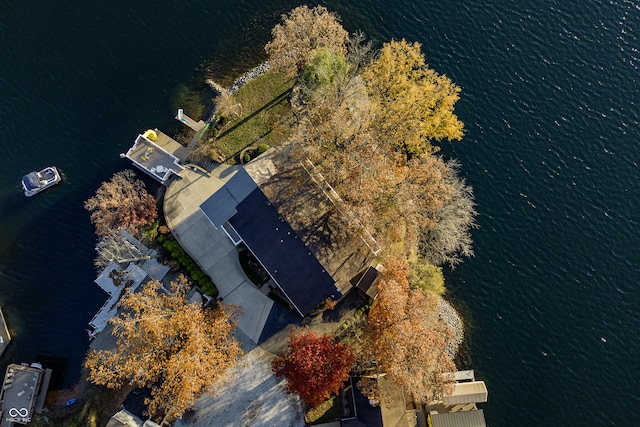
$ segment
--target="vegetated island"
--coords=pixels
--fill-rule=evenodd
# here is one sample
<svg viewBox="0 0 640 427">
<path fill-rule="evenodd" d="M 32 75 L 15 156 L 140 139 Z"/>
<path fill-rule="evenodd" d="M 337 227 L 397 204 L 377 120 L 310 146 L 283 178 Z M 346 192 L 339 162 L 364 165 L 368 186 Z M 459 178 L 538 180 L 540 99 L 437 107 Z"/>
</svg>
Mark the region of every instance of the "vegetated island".
<svg viewBox="0 0 640 427">
<path fill-rule="evenodd" d="M 216 86 L 215 111 L 193 137 L 185 139 L 183 156 L 192 166 L 180 170 L 219 180 L 227 195 L 217 187 L 200 207 L 217 202 L 209 220 L 237 244 L 245 244 L 243 268 L 260 289 L 301 316 L 294 326 L 241 340 L 249 354 L 258 350 L 276 378 L 284 378 L 286 391 L 300 400 L 279 402 L 295 414 L 289 419 L 313 424 L 353 417 L 354 395 L 363 395 L 372 407 L 381 407 L 380 424 L 411 425 L 405 406 L 411 404 L 413 417 L 451 413 L 477 408 L 450 401 L 460 379 L 453 359 L 462 340 L 462 321 L 443 297 L 445 289 L 442 267 L 453 267 L 472 252 L 470 231 L 475 225 L 473 191 L 459 175 L 460 165 L 438 155 L 440 141 L 461 140 L 464 126 L 453 111 L 461 90 L 449 78 L 427 67 L 420 45 L 403 40 L 386 42 L 377 51 L 362 33 L 348 34 L 337 15 L 323 7 L 301 6 L 283 16 L 265 47 L 269 60 L 229 90 Z M 111 336 L 110 344 L 93 347 L 85 362 L 86 379 L 75 389 L 84 393 L 76 407 L 50 413 L 35 424 L 104 425 L 132 388 L 149 390 L 145 402 L 150 422 L 207 425 L 198 403 L 205 395 L 224 397 L 234 376 L 242 375 L 242 350 L 236 330 L 247 331 L 247 314 L 220 294 L 208 263 L 178 235 L 167 200 L 156 201 L 131 171 L 122 171 L 102 185 L 86 205 L 99 238 L 96 267 L 121 287 L 110 310 L 118 310 L 98 337 Z M 244 223 L 235 217 L 255 197 L 265 201 L 287 234 L 280 242 L 293 238 L 322 268 L 324 294 L 307 283 L 287 284 L 287 277 L 262 255 L 242 227 L 257 220 L 242 212 Z M 166 264 L 171 275 L 132 287 L 115 265 L 135 266 L 152 258 L 159 268 Z M 166 193 L 188 198 L 197 186 L 182 189 L 188 178 L 176 176 Z M 241 422 L 253 410 L 252 425 L 269 425 L 256 408 L 239 408 Z M 150 144 L 140 162 L 146 161 L 160 145 Z M 403 406 L 397 420 L 390 419 L 390 407 Z M 140 141 L 155 141 L 158 132 L 148 131 Z M 304 404 L 304 421 L 296 418 L 300 401 Z M 203 297 L 193 300 L 194 283 Z M 143 162 L 135 165 L 148 172 Z"/>
</svg>

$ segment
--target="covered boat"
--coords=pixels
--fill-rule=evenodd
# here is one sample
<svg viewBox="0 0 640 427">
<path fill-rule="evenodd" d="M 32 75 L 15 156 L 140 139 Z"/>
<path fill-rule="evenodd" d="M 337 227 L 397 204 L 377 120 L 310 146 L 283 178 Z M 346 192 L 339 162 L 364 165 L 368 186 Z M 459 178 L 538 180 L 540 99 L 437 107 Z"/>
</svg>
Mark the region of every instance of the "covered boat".
<svg viewBox="0 0 640 427">
<path fill-rule="evenodd" d="M 32 172 L 26 175 L 22 179 L 22 185 L 25 195 L 29 197 L 42 191 L 60 182 L 61 178 L 60 174 L 55 166 L 49 166 L 38 172 Z"/>
</svg>

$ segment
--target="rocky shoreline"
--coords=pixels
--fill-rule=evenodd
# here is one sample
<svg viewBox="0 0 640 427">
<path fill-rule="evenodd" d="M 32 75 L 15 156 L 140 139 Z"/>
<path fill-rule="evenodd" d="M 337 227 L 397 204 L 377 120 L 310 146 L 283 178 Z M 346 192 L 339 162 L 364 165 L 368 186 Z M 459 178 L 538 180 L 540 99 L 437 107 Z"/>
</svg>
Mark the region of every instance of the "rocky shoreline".
<svg viewBox="0 0 640 427">
<path fill-rule="evenodd" d="M 265 61 L 244 74 L 235 80 L 231 85 L 228 90 L 231 93 L 233 93 L 239 89 L 251 80 L 257 77 L 262 74 L 266 73 L 271 67 L 270 63 L 267 61 Z"/>
<path fill-rule="evenodd" d="M 242 75 L 235 80 L 227 90 L 212 79 L 206 79 L 205 82 L 217 96 L 226 93 L 232 94 L 238 90 L 253 79 L 267 72 L 271 67 L 270 62 L 265 61 Z M 217 107 L 214 106 L 206 122 L 211 124 L 214 120 L 217 112 Z"/>
<path fill-rule="evenodd" d="M 448 326 L 452 328 L 453 332 L 453 340 L 446 345 L 445 350 L 449 357 L 454 358 L 457 352 L 459 347 L 462 343 L 464 338 L 464 325 L 460 316 L 453 306 L 443 298 L 440 298 L 439 315 L 440 319 Z"/>
</svg>

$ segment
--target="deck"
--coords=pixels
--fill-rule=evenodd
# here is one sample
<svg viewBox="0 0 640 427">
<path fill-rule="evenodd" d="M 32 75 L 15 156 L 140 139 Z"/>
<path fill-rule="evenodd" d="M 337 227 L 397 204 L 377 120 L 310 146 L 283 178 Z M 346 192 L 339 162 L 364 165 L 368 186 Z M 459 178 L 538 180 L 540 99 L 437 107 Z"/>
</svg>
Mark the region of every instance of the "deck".
<svg viewBox="0 0 640 427">
<path fill-rule="evenodd" d="M 179 175 L 185 169 L 179 162 L 179 158 L 172 154 L 156 143 L 142 135 L 138 135 L 134 144 L 124 156 L 128 158 L 133 162 L 135 166 L 142 170 L 163 184 L 167 181 L 171 174 Z"/>
<path fill-rule="evenodd" d="M 1 307 L 0 309 L 0 354 L 1 356 L 11 341 L 11 337 Z"/>
</svg>

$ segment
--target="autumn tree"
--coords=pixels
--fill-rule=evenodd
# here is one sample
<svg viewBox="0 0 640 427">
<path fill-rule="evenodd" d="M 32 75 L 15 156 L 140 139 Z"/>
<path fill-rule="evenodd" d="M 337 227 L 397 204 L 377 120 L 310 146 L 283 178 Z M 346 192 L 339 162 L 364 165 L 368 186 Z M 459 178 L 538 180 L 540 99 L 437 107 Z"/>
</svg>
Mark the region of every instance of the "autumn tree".
<svg viewBox="0 0 640 427">
<path fill-rule="evenodd" d="M 290 342 L 286 351 L 279 354 L 272 364 L 275 375 L 287 379 L 287 392 L 298 394 L 303 402 L 313 405 L 318 405 L 331 396 L 332 393 L 337 393 L 348 378 L 349 371 L 356 357 L 353 351 L 349 346 L 335 343 L 329 335 L 319 336 L 311 331 L 302 331 L 303 332 L 290 334 Z"/>
<path fill-rule="evenodd" d="M 215 98 L 215 104 L 218 115 L 225 117 L 225 124 L 217 131 L 220 135 L 226 126 L 242 116 L 242 105 L 238 102 L 231 92 L 224 90 Z"/>
<path fill-rule="evenodd" d="M 101 237 L 95 248 L 97 253 L 93 263 L 99 272 L 112 262 L 122 263 L 126 262 L 143 260 L 152 258 L 151 256 L 141 251 L 138 247 L 130 242 L 128 238 L 124 236 L 122 232 L 119 233 L 114 231 L 108 235 Z"/>
<path fill-rule="evenodd" d="M 453 183 L 446 179 L 452 172 L 441 158 L 434 156 L 415 156 L 406 150 L 402 141 L 393 140 L 380 133 L 376 113 L 379 107 L 368 92 L 362 78 L 358 76 L 349 79 L 344 77 L 336 79 L 341 84 L 327 84 L 317 87 L 317 93 L 305 97 L 303 119 L 299 121 L 293 144 L 300 148 L 294 162 L 311 161 L 312 165 L 334 189 L 344 203 L 342 212 L 352 212 L 354 226 L 363 228 L 374 236 L 386 250 L 396 254 L 416 252 L 423 232 L 431 230 L 438 222 L 443 209 L 452 199 Z M 335 60 L 328 56 L 320 69 L 327 69 L 336 74 Z M 306 71 L 315 67 L 308 65 L 302 80 L 303 84 Z M 324 82 L 334 82 L 329 78 L 324 78 Z M 312 89 L 315 85 L 306 85 Z"/>
<path fill-rule="evenodd" d="M 372 351 L 372 357 L 377 361 L 380 372 L 386 373 L 389 379 L 395 384 L 403 387 L 404 391 L 417 399 L 431 400 L 451 391 L 450 379 L 441 374 L 455 371 L 455 365 L 446 351 L 447 343 L 452 342 L 452 331 L 439 318 L 439 303 L 435 294 L 418 289 L 412 290 L 408 283 L 409 267 L 403 259 L 390 259 L 385 264 L 384 276 L 378 284 L 378 295 L 370 311 L 365 337 L 370 346 L 364 348 Z"/>
<path fill-rule="evenodd" d="M 410 157 L 371 135 L 346 108 L 344 112 L 329 123 L 320 123 L 311 128 L 309 134 L 316 132 L 317 137 L 298 145 L 305 146 L 305 155 L 339 195 L 345 206 L 342 210 L 349 212 L 378 240 L 385 250 L 394 254 L 417 252 L 421 232 L 435 226 L 438 220 L 437 212 L 451 200 L 451 188 L 443 178 L 448 172 L 445 163 L 437 156 Z M 350 136 L 343 133 L 351 126 L 360 127 L 361 132 Z"/>
<path fill-rule="evenodd" d="M 113 326 L 113 335 L 117 338 L 115 350 L 90 351 L 85 362 L 89 380 L 109 388 L 118 388 L 126 384 L 136 387 L 151 387 L 151 396 L 146 402 L 150 416 L 158 416 L 173 419 L 180 417 L 185 411 L 193 406 L 197 398 L 205 392 L 214 393 L 219 386 L 229 379 L 229 368 L 233 367 L 243 351 L 233 335 L 236 325 L 237 310 L 233 307 L 221 304 L 215 309 L 204 308 L 198 303 L 189 303 L 186 298 L 189 282 L 182 276 L 172 284 L 167 293 L 157 281 L 148 282 L 140 291 L 128 293 L 121 299 L 122 313 L 110 321 Z"/>
<path fill-rule="evenodd" d="M 374 50 L 372 41 L 368 40 L 364 32 L 358 30 L 350 36 L 347 45 L 347 60 L 350 65 L 350 69 L 353 76 L 360 74 L 361 69 L 369 63 L 373 58 Z"/>
<path fill-rule="evenodd" d="M 433 227 L 423 230 L 420 242 L 420 253 L 422 258 L 431 264 L 438 265 L 448 264 L 452 268 L 461 262 L 462 258 L 473 256 L 471 229 L 477 227 L 476 220 L 475 202 L 472 188 L 466 184 L 465 180 L 459 176 L 460 164 L 454 160 L 446 162 L 448 173 L 443 176 L 444 181 L 450 190 L 448 202 L 435 212 L 436 221 Z"/>
<path fill-rule="evenodd" d="M 329 90 L 335 90 L 337 85 L 345 83 L 348 76 L 349 66 L 345 57 L 341 54 L 324 47 L 316 50 L 313 56 L 304 69 L 299 84 L 305 88 L 305 92 L 322 96 Z"/>
<path fill-rule="evenodd" d="M 347 53 L 346 48 L 348 33 L 342 26 L 338 15 L 328 11 L 323 5 L 310 8 L 306 5 L 295 8 L 287 14 L 282 15 L 282 22 L 276 25 L 272 31 L 272 40 L 265 46 L 271 65 L 284 71 L 295 72 L 303 68 L 310 60 L 315 50 L 321 48 L 326 48 L 343 55 Z"/>
<path fill-rule="evenodd" d="M 87 210 L 91 212 L 90 218 L 96 229 L 96 233 L 100 236 L 108 236 L 114 231 L 128 230 L 132 235 L 138 232 L 139 227 L 151 224 L 157 217 L 156 203 L 154 197 L 147 192 L 145 184 L 140 180 L 135 178 L 133 170 L 125 170 L 115 174 L 110 181 L 102 183 L 95 195 L 86 201 L 84 205 Z"/>
<path fill-rule="evenodd" d="M 432 144 L 443 139 L 458 140 L 463 137 L 463 125 L 454 113 L 454 107 L 459 98 L 460 88 L 444 75 L 440 75 L 426 65 L 420 43 L 410 43 L 403 40 L 385 43 L 374 61 L 369 64 L 361 75 L 369 88 L 369 94 L 376 107 L 375 123 L 379 136 L 411 155 L 419 155 L 435 152 L 438 148 Z"/>
</svg>

